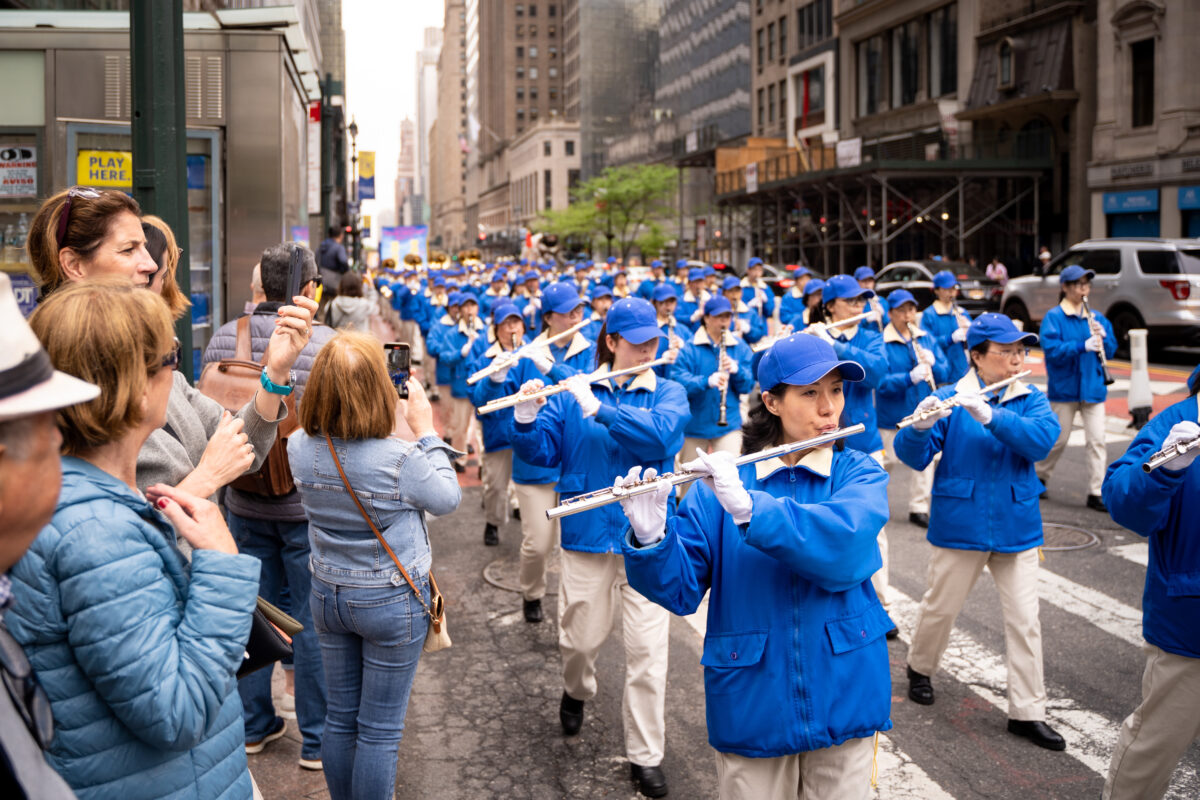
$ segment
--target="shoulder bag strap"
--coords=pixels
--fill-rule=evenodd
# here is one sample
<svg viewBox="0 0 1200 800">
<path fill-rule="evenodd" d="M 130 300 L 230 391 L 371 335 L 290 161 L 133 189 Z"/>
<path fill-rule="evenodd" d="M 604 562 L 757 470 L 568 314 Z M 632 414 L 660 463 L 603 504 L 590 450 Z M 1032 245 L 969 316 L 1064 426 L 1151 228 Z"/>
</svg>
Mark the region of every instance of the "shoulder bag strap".
<svg viewBox="0 0 1200 800">
<path fill-rule="evenodd" d="M 432 619 L 433 613 L 425 601 L 404 567 L 365 510 L 346 477 L 330 436 L 326 434 L 325 438 L 330 452 L 345 487 L 372 531 L 401 573 L 417 598 Z M 430 573 L 431 582 L 432 584 L 432 573 Z M 432 587 L 437 587 L 435 582 Z"/>
<path fill-rule="evenodd" d="M 252 362 L 251 342 L 250 331 L 250 315 L 245 315 L 237 320 L 236 329 L 236 341 L 234 359 L 239 361 Z"/>
</svg>

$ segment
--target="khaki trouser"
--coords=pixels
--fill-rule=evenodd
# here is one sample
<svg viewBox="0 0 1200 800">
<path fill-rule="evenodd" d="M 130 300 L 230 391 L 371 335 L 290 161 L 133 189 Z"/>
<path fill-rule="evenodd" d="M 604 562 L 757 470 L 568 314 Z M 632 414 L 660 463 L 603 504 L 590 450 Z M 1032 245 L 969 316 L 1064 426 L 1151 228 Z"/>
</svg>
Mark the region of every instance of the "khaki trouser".
<svg viewBox="0 0 1200 800">
<path fill-rule="evenodd" d="M 871 583 L 882 606 L 886 609 L 890 607 L 889 584 L 889 549 L 886 525 L 879 530 L 877 540 L 882 562 L 881 568 L 871 576 Z M 881 450 L 870 454 L 882 467 L 885 461 L 885 452 Z"/>
<path fill-rule="evenodd" d="M 751 758 L 717 751 L 716 760 L 720 800 L 866 800 L 872 795 L 871 776 L 875 752 L 875 737 L 850 740 L 832 747 L 774 758 Z"/>
<path fill-rule="evenodd" d="M 399 326 L 398 334 L 400 338 L 399 340 L 410 344 L 410 358 L 413 363 L 422 362 L 425 351 L 419 325 L 415 320 L 401 320 Z"/>
<path fill-rule="evenodd" d="M 1100 496 L 1106 465 L 1105 430 L 1106 415 L 1104 403 L 1051 402 L 1050 406 L 1056 415 L 1061 427 L 1061 432 L 1047 457 L 1035 465 L 1037 476 L 1045 484 L 1067 444 L 1074 422 L 1076 411 L 1081 416 L 1085 437 L 1085 456 L 1089 495 Z"/>
<path fill-rule="evenodd" d="M 508 489 L 512 473 L 512 449 L 505 449 L 483 453 L 481 461 L 483 468 L 482 478 L 484 510 L 486 523 L 500 528 L 507 523 L 509 510 Z"/>
<path fill-rule="evenodd" d="M 563 660 L 563 676 L 565 692 L 576 700 L 590 700 L 597 692 L 595 664 L 598 651 L 612 630 L 614 606 L 620 604 L 626 667 L 622 707 L 627 759 L 638 766 L 659 766 L 665 752 L 665 697 L 668 654 L 670 613 L 639 594 L 628 584 L 622 556 L 618 553 L 590 553 L 564 549 L 560 552 L 561 586 L 559 598 L 560 650 Z"/>
<path fill-rule="evenodd" d="M 1176 766 L 1193 741 L 1200 735 L 1200 660 L 1169 653 L 1149 643 L 1143 646 L 1147 656 L 1142 686 L 1143 702 L 1122 724 L 1118 741 L 1113 753 L 1102 796 L 1102 800 L 1149 800 L 1163 797 Z"/>
<path fill-rule="evenodd" d="M 1037 574 L 1039 566 L 1039 550 L 1035 548 L 1016 553 L 1000 553 L 942 548 L 934 545 L 927 572 L 928 589 L 922 598 L 908 656 L 908 663 L 915 672 L 930 676 L 934 675 L 947 645 L 954 622 L 974 584 L 985 566 L 991 571 L 999 594 L 1004 624 L 1009 708 L 1008 717 L 1015 720 L 1044 720 L 1046 701 L 1041 633 L 1038 615 Z"/>
<path fill-rule="evenodd" d="M 559 533 L 559 521 L 546 519 L 546 511 L 558 504 L 554 484 L 524 484 L 516 483 L 514 487 L 521 514 L 522 540 L 520 551 L 519 582 L 524 600 L 540 599 L 546 592 L 546 568 L 549 557 L 558 541 Z"/>
<path fill-rule="evenodd" d="M 904 464 L 895 454 L 894 443 L 898 429 L 880 429 L 887 456 L 887 468 L 896 467 L 902 477 L 907 479 L 909 494 L 908 510 L 910 514 L 928 514 L 933 480 L 940 452 L 924 470 L 916 471 Z"/>
<path fill-rule="evenodd" d="M 716 438 L 709 439 L 690 437 L 685 437 L 682 448 L 677 455 L 677 468 L 682 468 L 682 464 L 695 459 L 697 449 L 703 449 L 705 453 L 723 451 L 739 456 L 742 443 L 742 433 L 740 428 Z M 678 500 L 682 500 L 690 487 L 691 483 L 684 483 L 679 488 Z"/>
<path fill-rule="evenodd" d="M 474 409 L 470 399 L 466 398 L 450 397 L 450 414 L 446 427 L 447 438 L 452 447 L 462 452 L 467 453 L 467 436 Z"/>
</svg>

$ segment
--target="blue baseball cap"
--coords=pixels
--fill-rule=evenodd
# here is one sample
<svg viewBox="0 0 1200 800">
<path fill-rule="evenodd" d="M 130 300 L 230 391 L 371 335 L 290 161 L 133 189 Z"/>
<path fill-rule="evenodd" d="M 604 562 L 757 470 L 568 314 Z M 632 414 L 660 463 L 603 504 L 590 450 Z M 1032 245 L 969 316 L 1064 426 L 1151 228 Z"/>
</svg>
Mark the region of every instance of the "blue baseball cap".
<svg viewBox="0 0 1200 800">
<path fill-rule="evenodd" d="M 887 296 L 887 302 L 890 309 L 896 309 L 901 305 L 907 303 L 918 305 L 916 299 L 908 290 L 902 289 L 896 289 Z"/>
<path fill-rule="evenodd" d="M 790 264 L 785 268 L 789 271 L 793 272 L 796 278 L 812 274 L 810 269 L 803 265 Z"/>
<path fill-rule="evenodd" d="M 687 267 L 687 259 L 678 259 L 674 265 L 676 269 L 679 269 Z"/>
<path fill-rule="evenodd" d="M 460 306 L 462 302 L 463 293 L 457 290 L 449 292 L 447 302 L 447 307 Z"/>
<path fill-rule="evenodd" d="M 664 335 L 658 327 L 655 310 L 649 302 L 640 298 L 624 298 L 613 304 L 606 315 L 605 330 L 606 334 L 618 334 L 624 339 L 635 345 L 639 345 Z"/>
<path fill-rule="evenodd" d="M 474 303 L 478 306 L 479 302 L 478 297 L 474 293 L 467 291 L 463 291 L 460 305 L 464 305 L 468 303 Z"/>
<path fill-rule="evenodd" d="M 1078 265 L 1070 265 L 1064 269 L 1060 275 L 1060 284 L 1078 281 L 1086 278 L 1090 280 L 1094 278 L 1095 272 L 1089 269 L 1085 269 Z"/>
<path fill-rule="evenodd" d="M 560 282 L 547 287 L 543 293 L 543 309 L 548 312 L 563 313 L 569 313 L 584 303 L 575 286 L 570 283 Z"/>
<path fill-rule="evenodd" d="M 824 280 L 818 278 L 814 278 L 807 283 L 804 288 L 803 293 L 806 298 L 813 293 L 825 290 L 826 284 Z"/>
<path fill-rule="evenodd" d="M 523 258 L 519 260 L 519 264 L 522 266 L 527 266 L 529 263 L 528 259 Z"/>
<path fill-rule="evenodd" d="M 747 265 L 747 269 L 753 267 L 762 265 L 764 263 L 762 259 L 758 257 L 753 257 L 748 260 Z"/>
<path fill-rule="evenodd" d="M 509 303 L 499 303 L 492 310 L 493 324 L 498 324 L 511 317 L 523 319 L 520 311 L 515 304 Z"/>
<path fill-rule="evenodd" d="M 440 275 L 438 275 L 433 278 L 433 285 L 436 287 L 444 287 L 446 284 L 446 279 Z"/>
<path fill-rule="evenodd" d="M 606 263 L 610 265 L 614 264 L 617 262 L 617 258 L 613 256 L 609 256 L 606 260 Z"/>
<path fill-rule="evenodd" d="M 591 301 L 597 298 L 607 296 L 611 297 L 613 294 L 611 289 L 607 286 L 601 284 L 593 287 L 590 296 Z"/>
<path fill-rule="evenodd" d="M 541 279 L 537 272 L 532 270 L 526 272 L 522 278 L 522 282 L 537 281 Z"/>
<path fill-rule="evenodd" d="M 708 277 L 714 275 L 716 271 L 715 266 L 707 265 L 701 268 L 703 273 L 704 277 Z"/>
<path fill-rule="evenodd" d="M 673 286 L 667 282 L 654 287 L 652 294 L 653 301 L 660 302 L 670 299 L 678 299 L 678 296 Z"/>
<path fill-rule="evenodd" d="M 1198 367 L 1192 372 L 1187 381 L 1187 385 L 1189 389 L 1189 392 L 1195 392 L 1197 381 L 1200 381 L 1200 366 L 1196 366 Z"/>
<path fill-rule="evenodd" d="M 839 370 L 843 379 L 852 382 L 862 381 L 865 377 L 865 371 L 861 365 L 854 361 L 838 359 L 833 347 L 819 337 L 797 332 L 777 342 L 769 348 L 759 363 L 757 370 L 758 383 L 765 392 L 781 384 L 805 386 L 813 384 L 835 369 Z"/>
<path fill-rule="evenodd" d="M 959 284 L 957 277 L 951 272 L 947 270 L 942 270 L 933 275 L 933 283 L 934 287 L 944 289 L 957 287 Z"/>
<path fill-rule="evenodd" d="M 726 277 L 721 284 L 721 291 L 724 292 L 734 288 L 741 288 L 740 280 L 735 276 L 730 275 Z"/>
<path fill-rule="evenodd" d="M 1008 344 L 1021 341 L 1027 345 L 1035 345 L 1038 341 L 1037 335 L 1019 330 L 1008 316 L 998 313 L 984 313 L 971 322 L 967 334 L 967 346 L 972 348 L 986 341 L 991 341 L 1001 344 Z"/>
<path fill-rule="evenodd" d="M 704 306 L 704 315 L 709 316 L 715 316 L 726 313 L 732 313 L 732 306 L 729 300 L 720 294 L 707 300 Z"/>
<path fill-rule="evenodd" d="M 663 261 L 656 259 L 650 263 L 651 268 L 659 268 L 663 267 Z"/>
<path fill-rule="evenodd" d="M 872 268 L 864 265 L 857 268 L 854 273 L 854 278 L 859 281 L 876 278 L 876 274 Z"/>
<path fill-rule="evenodd" d="M 689 283 L 695 281 L 705 279 L 705 273 L 703 268 L 696 267 L 689 270 L 687 279 Z"/>
<path fill-rule="evenodd" d="M 827 302 L 836 299 L 851 299 L 860 297 L 871 298 L 875 296 L 875 291 L 860 287 L 854 276 L 840 274 L 830 277 L 825 283 L 823 301 Z"/>
</svg>

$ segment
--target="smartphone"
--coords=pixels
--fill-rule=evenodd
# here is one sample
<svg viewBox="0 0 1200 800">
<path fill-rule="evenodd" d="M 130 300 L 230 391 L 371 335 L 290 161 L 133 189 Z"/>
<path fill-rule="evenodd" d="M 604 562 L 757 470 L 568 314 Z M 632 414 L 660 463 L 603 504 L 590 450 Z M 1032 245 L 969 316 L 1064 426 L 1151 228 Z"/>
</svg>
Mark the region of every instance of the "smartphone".
<svg viewBox="0 0 1200 800">
<path fill-rule="evenodd" d="M 288 292 L 284 301 L 285 305 L 291 305 L 294 297 L 300 295 L 302 284 L 302 277 L 304 265 L 304 248 L 300 246 L 296 246 L 291 250 L 289 273 Z"/>
<path fill-rule="evenodd" d="M 401 399 L 408 399 L 408 391 L 406 383 L 410 375 L 410 344 L 401 342 L 388 342 L 383 345 L 385 351 L 389 375 Z"/>
</svg>

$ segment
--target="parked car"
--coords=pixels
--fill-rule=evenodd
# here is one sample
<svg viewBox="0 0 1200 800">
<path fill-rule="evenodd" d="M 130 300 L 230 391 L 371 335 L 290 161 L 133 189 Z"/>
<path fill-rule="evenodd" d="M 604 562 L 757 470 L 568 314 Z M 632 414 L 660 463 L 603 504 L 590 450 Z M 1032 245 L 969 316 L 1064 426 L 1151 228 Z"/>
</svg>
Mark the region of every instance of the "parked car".
<svg viewBox="0 0 1200 800">
<path fill-rule="evenodd" d="M 1159 349 L 1167 346 L 1200 344 L 1200 239 L 1129 238 L 1125 239 L 1093 239 L 1076 244 L 1050 261 L 1044 269 L 1039 265 L 1035 274 L 1010 279 L 1001 300 L 1004 313 L 1025 323 L 1027 330 L 1035 330 L 1046 313 L 1059 302 L 1059 275 L 1066 266 L 1076 265 L 1095 272 L 1090 299 L 1092 309 L 1103 313 L 1111 322 L 1121 351 L 1127 349 L 1129 329 L 1148 328 L 1150 348 Z"/>
<path fill-rule="evenodd" d="M 956 275 L 960 286 L 958 305 L 972 316 L 985 312 L 994 312 L 1000 309 L 1003 289 L 998 282 L 988 278 L 982 268 L 963 262 L 939 260 L 911 260 L 890 263 L 877 273 L 875 290 L 886 297 L 893 290 L 903 288 L 911 292 L 922 310 L 933 302 L 933 274 L 947 269 Z"/>
</svg>

